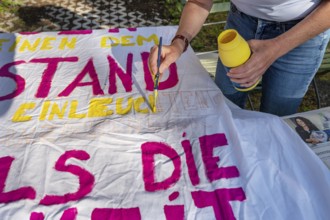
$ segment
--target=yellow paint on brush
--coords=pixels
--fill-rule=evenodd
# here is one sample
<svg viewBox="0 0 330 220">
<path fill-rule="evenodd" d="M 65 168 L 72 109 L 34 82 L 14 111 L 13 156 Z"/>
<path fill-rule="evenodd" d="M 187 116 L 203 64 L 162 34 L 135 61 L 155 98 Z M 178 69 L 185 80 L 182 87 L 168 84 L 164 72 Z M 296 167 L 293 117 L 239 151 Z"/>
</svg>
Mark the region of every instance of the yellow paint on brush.
<svg viewBox="0 0 330 220">
<path fill-rule="evenodd" d="M 157 111 L 157 107 L 156 106 L 158 94 L 158 90 L 154 90 L 154 99 L 153 112 L 155 113 Z"/>
</svg>

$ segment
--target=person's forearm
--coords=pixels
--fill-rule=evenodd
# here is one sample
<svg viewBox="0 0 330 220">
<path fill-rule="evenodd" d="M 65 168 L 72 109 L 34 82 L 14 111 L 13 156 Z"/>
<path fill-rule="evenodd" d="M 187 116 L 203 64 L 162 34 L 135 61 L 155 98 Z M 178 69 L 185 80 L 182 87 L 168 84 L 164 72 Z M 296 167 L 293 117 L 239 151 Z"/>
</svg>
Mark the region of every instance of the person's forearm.
<svg viewBox="0 0 330 220">
<path fill-rule="evenodd" d="M 330 20 L 329 16 L 330 12 L 330 0 L 323 0 L 319 6 L 310 14 L 304 19 L 295 26 L 285 33 L 281 35 L 274 39 L 273 39 L 277 49 L 277 58 L 285 54 L 294 48 L 298 46 L 308 40 L 316 36 L 321 33 L 330 28 Z"/>
<path fill-rule="evenodd" d="M 212 0 L 189 0 L 186 4 L 183 10 L 180 20 L 179 27 L 176 34 L 178 35 L 182 35 L 187 38 L 189 42 L 197 35 L 205 21 L 207 17 L 212 6 L 213 2 Z M 174 44 L 175 44 L 182 49 L 184 48 L 184 42 L 179 40 L 175 40 Z"/>
</svg>

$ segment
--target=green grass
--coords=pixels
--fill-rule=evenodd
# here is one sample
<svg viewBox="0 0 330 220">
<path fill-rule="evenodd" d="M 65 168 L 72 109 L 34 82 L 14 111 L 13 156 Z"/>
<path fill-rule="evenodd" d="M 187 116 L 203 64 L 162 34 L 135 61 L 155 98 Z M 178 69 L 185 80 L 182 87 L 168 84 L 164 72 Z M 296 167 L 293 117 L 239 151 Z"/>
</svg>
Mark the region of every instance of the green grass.
<svg viewBox="0 0 330 220">
<path fill-rule="evenodd" d="M 217 38 L 219 34 L 224 28 L 224 24 L 216 24 L 214 25 L 204 26 L 195 38 L 192 40 L 191 45 L 196 52 L 200 52 L 216 50 L 217 48 Z M 210 14 L 206 21 L 206 23 L 212 22 L 223 21 L 226 19 L 227 13 L 213 13 L 215 14 Z"/>
<path fill-rule="evenodd" d="M 21 4 L 20 1 L 10 0 L 1 0 L 0 3 L 0 13 L 6 13 L 4 12 L 12 13 L 16 13 L 18 9 Z"/>
</svg>

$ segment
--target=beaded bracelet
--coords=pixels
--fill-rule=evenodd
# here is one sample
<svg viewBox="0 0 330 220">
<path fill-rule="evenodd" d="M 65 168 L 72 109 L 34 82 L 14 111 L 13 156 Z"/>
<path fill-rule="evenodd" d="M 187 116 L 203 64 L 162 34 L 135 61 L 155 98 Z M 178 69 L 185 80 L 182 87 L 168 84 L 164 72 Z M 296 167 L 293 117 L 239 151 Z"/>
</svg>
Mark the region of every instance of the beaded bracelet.
<svg viewBox="0 0 330 220">
<path fill-rule="evenodd" d="M 187 50 L 189 43 L 188 39 L 184 36 L 182 35 L 177 35 L 172 39 L 171 43 L 173 43 L 174 40 L 178 39 L 183 40 L 185 44 L 183 52 L 185 52 Z"/>
</svg>

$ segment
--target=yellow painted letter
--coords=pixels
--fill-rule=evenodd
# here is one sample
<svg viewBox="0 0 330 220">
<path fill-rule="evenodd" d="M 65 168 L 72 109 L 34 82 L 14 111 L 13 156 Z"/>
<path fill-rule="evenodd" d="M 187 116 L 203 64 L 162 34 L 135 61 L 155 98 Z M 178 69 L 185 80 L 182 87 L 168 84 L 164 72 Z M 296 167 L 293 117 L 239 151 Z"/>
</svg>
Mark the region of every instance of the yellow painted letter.
<svg viewBox="0 0 330 220">
<path fill-rule="evenodd" d="M 77 113 L 78 102 L 77 100 L 73 100 L 71 103 L 71 105 L 69 113 L 69 118 L 81 119 L 86 117 L 86 113 Z"/>
<path fill-rule="evenodd" d="M 138 98 L 134 100 L 134 108 L 136 112 L 143 113 L 147 113 L 149 112 L 148 108 L 141 108 L 141 105 L 146 102 L 145 101 L 144 97 L 138 97 Z"/>
<path fill-rule="evenodd" d="M 133 98 L 131 97 L 129 97 L 127 101 L 127 107 L 125 108 L 123 108 L 123 104 L 124 98 L 118 98 L 116 101 L 116 114 L 121 115 L 128 114 L 131 110 L 133 102 Z"/>
<path fill-rule="evenodd" d="M 20 52 L 24 52 L 25 48 L 26 49 L 33 52 L 36 51 L 37 47 L 39 46 L 41 39 L 42 38 L 38 38 L 32 43 L 30 43 L 28 39 L 25 39 L 22 44 L 20 48 L 19 49 Z"/>
<path fill-rule="evenodd" d="M 45 120 L 47 114 L 50 106 L 50 101 L 45 101 L 42 106 L 42 108 L 39 118 L 39 120 Z"/>
<path fill-rule="evenodd" d="M 7 39 L 0 39 L 0 51 L 2 51 L 2 46 L 4 42 L 8 42 L 11 40 Z"/>
<path fill-rule="evenodd" d="M 13 122 L 23 122 L 28 121 L 32 119 L 32 116 L 28 115 L 25 115 L 26 111 L 29 110 L 34 109 L 36 105 L 36 103 L 29 102 L 31 103 L 25 103 L 21 104 L 17 111 L 15 113 L 12 119 Z"/>
<path fill-rule="evenodd" d="M 57 115 L 59 119 L 63 119 L 64 115 L 65 114 L 68 103 L 67 101 L 66 101 L 63 106 L 61 110 L 57 103 L 54 102 L 52 106 L 51 112 L 50 112 L 49 116 L 49 120 L 53 120 L 54 118 L 55 113 Z"/>
<path fill-rule="evenodd" d="M 65 48 L 66 47 L 70 49 L 74 49 L 77 41 L 77 38 L 75 37 L 72 38 L 70 42 L 67 37 L 65 38 L 63 38 L 60 43 L 59 48 L 60 50 L 64 50 Z"/>
<path fill-rule="evenodd" d="M 101 40 L 100 44 L 101 48 L 109 48 L 119 45 L 120 41 L 118 38 L 107 36 L 109 37 L 102 37 Z M 108 39 L 110 42 L 111 43 L 107 43 Z"/>
<path fill-rule="evenodd" d="M 56 40 L 56 38 L 54 37 L 45 37 L 45 39 L 44 39 L 40 49 L 43 50 L 49 50 L 53 49 L 53 47 L 51 43 L 53 43 L 51 42 Z"/>
<path fill-rule="evenodd" d="M 108 105 L 112 103 L 112 98 L 95 98 L 91 100 L 89 106 L 88 117 L 105 117 L 113 114 L 113 111 L 108 109 Z"/>
<path fill-rule="evenodd" d="M 143 41 L 148 41 L 146 42 L 154 41 L 154 45 L 155 43 L 156 45 L 160 42 L 158 42 L 158 38 L 156 34 L 152 34 L 150 37 L 146 38 L 140 35 L 137 36 L 137 43 L 139 46 L 143 45 Z"/>
<path fill-rule="evenodd" d="M 123 36 L 121 39 L 122 42 L 120 43 L 124 46 L 133 46 L 136 44 L 134 43 L 133 43 L 129 40 L 133 38 L 133 36 Z"/>
</svg>

